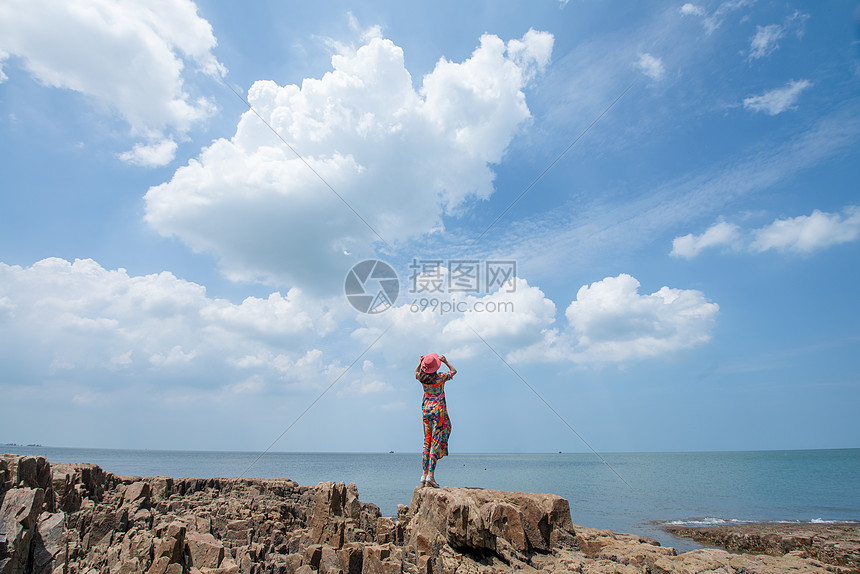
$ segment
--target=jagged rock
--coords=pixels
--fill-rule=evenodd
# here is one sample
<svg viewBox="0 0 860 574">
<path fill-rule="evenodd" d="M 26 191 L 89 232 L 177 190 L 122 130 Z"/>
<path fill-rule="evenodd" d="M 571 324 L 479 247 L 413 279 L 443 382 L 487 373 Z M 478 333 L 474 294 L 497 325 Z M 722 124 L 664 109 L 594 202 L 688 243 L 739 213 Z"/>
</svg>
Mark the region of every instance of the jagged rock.
<svg viewBox="0 0 860 574">
<path fill-rule="evenodd" d="M 376 542 L 379 544 L 384 544 L 393 542 L 395 540 L 396 528 L 394 520 L 389 517 L 380 517 L 377 522 L 376 529 Z"/>
<path fill-rule="evenodd" d="M 201 574 L 239 574 L 240 570 L 238 565 L 231 559 L 227 557 L 218 568 L 201 568 L 200 570 Z"/>
<path fill-rule="evenodd" d="M 314 542 L 340 548 L 347 542 L 369 542 L 373 537 L 367 533 L 375 531 L 381 513 L 376 505 L 359 502 L 355 484 L 344 485 L 344 483 L 324 482 L 317 485 L 312 516 L 310 520 L 310 536 Z"/>
<path fill-rule="evenodd" d="M 555 495 L 514 493 L 483 489 L 464 489 L 454 488 L 434 489 L 417 487 L 414 492 L 408 515 L 407 534 L 409 542 L 421 553 L 430 552 L 434 542 L 441 541 L 456 549 L 462 549 L 478 553 L 493 552 L 508 562 L 512 558 L 522 559 L 533 552 L 548 552 L 553 542 L 566 541 L 573 544 L 573 530 L 568 501 Z"/>
<path fill-rule="evenodd" d="M 185 538 L 190 558 L 190 564 L 199 568 L 215 568 L 219 567 L 225 555 L 225 550 L 223 544 L 219 541 L 210 533 L 188 532 Z"/>
<path fill-rule="evenodd" d="M 392 574 L 400 572 L 400 563 L 388 558 L 392 555 L 390 545 L 370 545 L 364 547 L 362 569 L 362 574 Z"/>
<path fill-rule="evenodd" d="M 50 480 L 50 476 L 45 476 L 48 464 L 45 458 L 30 455 L 24 456 L 5 454 L 3 458 L 5 465 L 4 481 L 8 489 L 20 487 L 45 489 L 47 480 Z"/>
<path fill-rule="evenodd" d="M 303 553 L 303 563 L 310 565 L 313 569 L 318 570 L 322 556 L 322 550 L 323 546 L 320 544 L 314 544 L 306 547 Z"/>
<path fill-rule="evenodd" d="M 10 471 L 9 471 L 7 458 L 12 455 L 5 455 L 0 458 L 0 503 L 2 503 L 2 499 L 5 493 L 11 486 L 11 482 Z"/>
<path fill-rule="evenodd" d="M 179 563 L 183 553 L 185 545 L 185 539 L 187 528 L 185 524 L 177 522 L 171 522 L 168 526 L 156 529 L 156 536 L 160 538 L 160 542 L 156 547 L 154 556 L 156 560 L 164 557 L 168 558 L 168 564 Z"/>
<path fill-rule="evenodd" d="M 36 456 L 18 456 L 8 454 L 3 456 L 5 470 L 2 475 L 5 488 L 0 487 L 0 501 L 2 501 L 2 492 L 12 488 L 24 488 L 41 489 L 47 494 L 43 501 L 45 511 L 54 512 L 54 498 L 52 494 L 51 466 L 44 457 Z"/>
<path fill-rule="evenodd" d="M 343 574 L 343 569 L 339 555 L 336 549 L 325 545 L 322 549 L 318 570 L 322 574 Z"/>
<path fill-rule="evenodd" d="M 147 570 L 147 574 L 182 574 L 182 565 L 175 563 L 171 564 L 169 558 L 165 556 L 161 556 L 154 561 L 151 567 Z"/>
<path fill-rule="evenodd" d="M 151 492 L 151 487 L 149 483 L 141 481 L 137 481 L 126 487 L 123 497 L 123 504 L 127 504 L 138 508 L 149 505 Z"/>
<path fill-rule="evenodd" d="M 6 491 L 0 511 L 0 535 L 4 536 L 6 541 L 6 555 L 0 558 L 0 574 L 23 574 L 29 567 L 30 549 L 36 528 L 37 520 L 43 504 L 45 491 L 41 488 L 17 487 Z"/>
<path fill-rule="evenodd" d="M 350 543 L 338 551 L 341 567 L 346 574 L 360 574 L 363 567 L 363 546 L 359 543 Z"/>
<path fill-rule="evenodd" d="M 275 561 L 275 565 L 279 570 L 289 572 L 296 572 L 302 565 L 302 556 L 298 554 L 289 554 L 280 556 Z"/>
<path fill-rule="evenodd" d="M 174 481 L 172 477 L 149 477 L 145 480 L 150 484 L 150 494 L 153 500 L 158 501 L 166 500 L 173 493 Z"/>
<path fill-rule="evenodd" d="M 33 563 L 32 567 L 35 574 L 51 574 L 57 569 L 62 569 L 66 562 L 65 551 L 66 540 L 65 531 L 65 512 L 53 513 L 43 512 L 39 517 L 33 544 Z"/>
</svg>

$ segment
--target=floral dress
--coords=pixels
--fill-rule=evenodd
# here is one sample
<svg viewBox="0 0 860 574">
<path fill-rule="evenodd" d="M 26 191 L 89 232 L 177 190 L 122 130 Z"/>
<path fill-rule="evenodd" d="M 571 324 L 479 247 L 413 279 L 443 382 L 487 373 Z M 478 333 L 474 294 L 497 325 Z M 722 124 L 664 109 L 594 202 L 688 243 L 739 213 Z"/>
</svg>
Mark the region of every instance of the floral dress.
<svg viewBox="0 0 860 574">
<path fill-rule="evenodd" d="M 434 472 L 437 461 L 448 454 L 447 444 L 451 429 L 451 423 L 447 410 L 444 391 L 444 384 L 454 376 L 450 373 L 440 374 L 436 373 L 435 380 L 428 383 L 422 382 L 424 392 L 422 404 L 424 435 L 423 458 L 423 470 L 430 472 Z"/>
</svg>

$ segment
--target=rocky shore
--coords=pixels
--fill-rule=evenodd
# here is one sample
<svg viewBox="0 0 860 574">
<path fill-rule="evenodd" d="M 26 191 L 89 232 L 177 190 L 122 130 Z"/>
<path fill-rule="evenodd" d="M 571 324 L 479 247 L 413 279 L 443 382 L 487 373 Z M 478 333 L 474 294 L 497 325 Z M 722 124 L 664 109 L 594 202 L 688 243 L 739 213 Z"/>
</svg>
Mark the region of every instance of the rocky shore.
<svg viewBox="0 0 860 574">
<path fill-rule="evenodd" d="M 778 556 L 768 552 L 739 554 L 720 549 L 704 549 L 680 554 L 648 538 L 573 525 L 567 500 L 554 495 L 461 488 L 416 488 L 409 506 L 399 505 L 396 516 L 383 517 L 375 505 L 359 501 L 356 485 L 330 482 L 306 487 L 286 479 L 208 479 L 117 476 L 91 464 L 51 464 L 42 457 L 5 455 L 0 462 L 0 574 L 34 573 L 75 574 L 256 574 L 260 573 L 341 574 L 552 572 L 613 573 L 838 573 L 857 572 L 856 563 L 833 563 L 798 548 Z"/>
<path fill-rule="evenodd" d="M 836 524 L 764 523 L 760 524 L 747 524 L 708 526 L 666 526 L 665 530 L 678 536 L 688 537 L 700 543 L 718 546 L 735 553 L 762 554 L 781 556 L 794 553 L 814 558 L 824 563 L 843 566 L 852 572 L 860 572 L 860 523 Z"/>
</svg>

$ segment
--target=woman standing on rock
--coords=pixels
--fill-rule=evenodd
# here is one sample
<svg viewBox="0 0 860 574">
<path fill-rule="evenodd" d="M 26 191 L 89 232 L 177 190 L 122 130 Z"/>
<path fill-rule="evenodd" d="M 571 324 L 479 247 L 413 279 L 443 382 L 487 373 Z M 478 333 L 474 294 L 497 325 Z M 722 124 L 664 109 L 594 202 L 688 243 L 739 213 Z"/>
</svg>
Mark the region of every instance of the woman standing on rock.
<svg viewBox="0 0 860 574">
<path fill-rule="evenodd" d="M 424 438 L 421 486 L 439 487 L 434 478 L 436 462 L 448 454 L 447 447 L 448 440 L 451 430 L 451 423 L 447 410 L 444 391 L 445 382 L 450 381 L 457 372 L 455 368 L 450 365 L 444 355 L 440 356 L 434 352 L 421 357 L 418 365 L 415 370 L 415 376 L 422 384 L 424 391 L 422 403 Z M 443 374 L 437 372 L 442 362 L 449 368 L 449 372 Z"/>
</svg>

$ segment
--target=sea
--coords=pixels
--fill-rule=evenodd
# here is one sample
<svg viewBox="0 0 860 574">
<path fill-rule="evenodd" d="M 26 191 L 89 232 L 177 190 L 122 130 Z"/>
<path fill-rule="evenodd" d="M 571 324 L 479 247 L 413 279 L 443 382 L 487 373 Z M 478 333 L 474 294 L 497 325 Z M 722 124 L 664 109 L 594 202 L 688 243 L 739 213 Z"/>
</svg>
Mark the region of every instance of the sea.
<svg viewBox="0 0 860 574">
<path fill-rule="evenodd" d="M 502 454 L 453 454 L 437 463 L 436 478 L 441 485 L 556 494 L 568 499 L 574 524 L 642 535 L 683 552 L 700 547 L 697 543 L 668 534 L 662 527 L 668 524 L 712 525 L 768 522 L 809 523 L 860 522 L 860 449 L 660 453 L 611 453 L 598 456 L 592 453 Z M 377 504 L 384 516 L 395 516 L 398 504 L 409 504 L 420 475 L 420 453 L 305 453 L 127 450 L 0 445 L 0 451 L 44 456 L 51 462 L 89 462 L 115 474 L 136 476 L 289 478 L 305 486 L 324 481 L 356 483 L 361 501 Z"/>
</svg>

